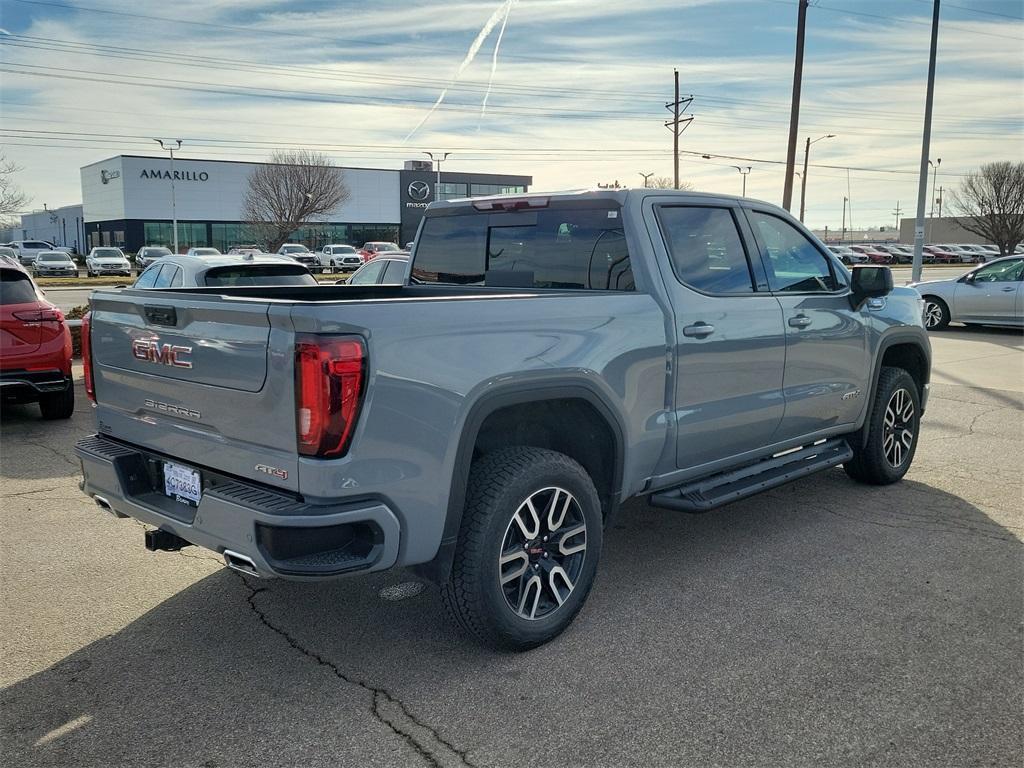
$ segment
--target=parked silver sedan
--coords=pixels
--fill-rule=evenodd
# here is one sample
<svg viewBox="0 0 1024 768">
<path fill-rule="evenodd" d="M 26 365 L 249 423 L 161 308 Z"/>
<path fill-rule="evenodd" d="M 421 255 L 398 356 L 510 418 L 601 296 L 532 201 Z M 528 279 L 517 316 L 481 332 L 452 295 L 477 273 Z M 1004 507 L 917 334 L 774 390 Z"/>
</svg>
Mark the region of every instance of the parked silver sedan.
<svg viewBox="0 0 1024 768">
<path fill-rule="evenodd" d="M 951 321 L 969 324 L 1024 326 L 1024 256 L 1008 256 L 991 261 L 957 278 L 910 283 L 911 287 L 916 288 L 924 300 L 924 325 L 930 330 L 938 330 L 946 327 Z"/>
<path fill-rule="evenodd" d="M 150 289 L 182 287 L 300 285 L 317 285 L 317 281 L 305 266 L 287 257 L 266 254 L 261 256 L 249 255 L 220 255 L 211 257 L 183 256 L 170 256 L 161 258 L 150 266 L 141 274 L 132 287 Z"/>
</svg>

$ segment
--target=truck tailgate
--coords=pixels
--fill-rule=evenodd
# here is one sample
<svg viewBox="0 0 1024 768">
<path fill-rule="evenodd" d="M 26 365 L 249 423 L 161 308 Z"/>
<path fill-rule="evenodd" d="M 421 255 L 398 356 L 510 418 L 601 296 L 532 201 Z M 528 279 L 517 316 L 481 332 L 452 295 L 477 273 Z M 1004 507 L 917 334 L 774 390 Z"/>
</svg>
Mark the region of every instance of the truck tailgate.
<svg viewBox="0 0 1024 768">
<path fill-rule="evenodd" d="M 286 312 L 279 312 L 283 328 L 272 328 L 271 303 L 258 300 L 226 301 L 218 297 L 169 292 L 105 291 L 93 295 L 91 343 L 100 431 L 137 445 L 203 466 L 295 490 L 298 482 L 290 332 Z M 267 376 L 270 364 L 279 375 Z"/>
</svg>

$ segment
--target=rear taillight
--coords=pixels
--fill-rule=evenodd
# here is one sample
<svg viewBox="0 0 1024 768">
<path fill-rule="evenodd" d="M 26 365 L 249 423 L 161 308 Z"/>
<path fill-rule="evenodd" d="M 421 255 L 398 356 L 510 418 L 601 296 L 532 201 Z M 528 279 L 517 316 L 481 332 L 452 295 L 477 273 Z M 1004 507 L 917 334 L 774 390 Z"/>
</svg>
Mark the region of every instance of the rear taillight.
<svg viewBox="0 0 1024 768">
<path fill-rule="evenodd" d="M 91 312 L 87 312 L 82 318 L 81 331 L 81 348 L 83 360 L 85 390 L 90 401 L 96 402 L 91 346 L 90 330 L 91 324 Z"/>
<path fill-rule="evenodd" d="M 18 319 L 28 322 L 52 322 L 61 323 L 64 319 L 63 313 L 57 308 L 44 308 L 44 309 L 13 312 L 13 316 Z"/>
<path fill-rule="evenodd" d="M 348 447 L 357 417 L 364 385 L 366 354 L 363 341 L 357 337 L 297 336 L 295 347 L 295 388 L 298 452 L 302 455 L 323 458 L 332 458 L 344 455 Z"/>
</svg>

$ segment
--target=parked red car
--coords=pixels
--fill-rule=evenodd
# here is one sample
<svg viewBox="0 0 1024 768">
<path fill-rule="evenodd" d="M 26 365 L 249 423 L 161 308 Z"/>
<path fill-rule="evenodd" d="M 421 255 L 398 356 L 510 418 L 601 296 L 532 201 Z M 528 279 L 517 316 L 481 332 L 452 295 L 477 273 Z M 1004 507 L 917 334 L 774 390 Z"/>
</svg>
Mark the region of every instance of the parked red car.
<svg viewBox="0 0 1024 768">
<path fill-rule="evenodd" d="M 938 246 L 927 245 L 923 247 L 922 257 L 922 261 L 926 263 L 958 263 L 962 260 L 960 255 L 944 249 Z"/>
<path fill-rule="evenodd" d="M 43 419 L 66 419 L 72 415 L 74 408 L 74 392 L 71 367 L 72 347 L 71 335 L 61 310 L 45 299 L 24 270 L 0 263 L 0 395 L 4 403 L 38 402 Z"/>
<path fill-rule="evenodd" d="M 400 252 L 401 248 L 396 243 L 381 241 L 371 241 L 365 243 L 358 252 L 363 258 L 364 263 L 371 260 L 381 253 Z"/>
<path fill-rule="evenodd" d="M 851 249 L 866 256 L 872 264 L 888 264 L 892 262 L 892 255 L 877 248 L 871 245 L 850 245 Z"/>
</svg>

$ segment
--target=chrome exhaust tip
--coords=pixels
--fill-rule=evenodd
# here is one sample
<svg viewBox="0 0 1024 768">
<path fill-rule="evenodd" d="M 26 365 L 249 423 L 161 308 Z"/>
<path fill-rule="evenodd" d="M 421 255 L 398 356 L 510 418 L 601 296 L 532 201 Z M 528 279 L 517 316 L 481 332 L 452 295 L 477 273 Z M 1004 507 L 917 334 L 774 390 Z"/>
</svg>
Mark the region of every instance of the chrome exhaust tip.
<svg viewBox="0 0 1024 768">
<path fill-rule="evenodd" d="M 227 567 L 248 575 L 259 578 L 260 575 L 257 570 L 254 561 L 249 557 L 230 550 L 225 550 L 223 553 L 224 560 Z"/>
</svg>

